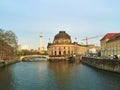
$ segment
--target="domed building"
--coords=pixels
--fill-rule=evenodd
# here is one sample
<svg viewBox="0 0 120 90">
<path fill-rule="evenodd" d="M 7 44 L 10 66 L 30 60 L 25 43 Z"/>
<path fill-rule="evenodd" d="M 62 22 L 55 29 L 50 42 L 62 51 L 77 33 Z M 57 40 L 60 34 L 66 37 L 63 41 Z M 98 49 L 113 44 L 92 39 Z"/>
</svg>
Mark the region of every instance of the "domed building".
<svg viewBox="0 0 120 90">
<path fill-rule="evenodd" d="M 55 35 L 53 42 L 54 43 L 48 43 L 48 49 L 50 60 L 68 60 L 69 57 L 74 55 L 75 54 L 79 54 L 77 53 L 78 49 L 77 49 L 79 45 L 76 43 L 72 43 L 71 38 L 71 36 L 64 31 L 59 31 L 59 33 Z"/>
<path fill-rule="evenodd" d="M 70 44 L 71 43 L 71 39 L 70 35 L 69 35 L 64 31 L 60 31 L 54 38 L 54 39 L 53 43 L 64 44 L 65 43 Z"/>
<path fill-rule="evenodd" d="M 70 57 L 76 55 L 85 55 L 86 54 L 88 50 L 88 46 L 85 45 L 81 45 L 76 42 L 73 42 L 72 44 L 71 36 L 64 31 L 59 31 L 59 33 L 55 35 L 54 39 L 52 43 L 48 43 L 48 51 L 50 59 L 51 60 L 68 60 L 69 58 Z"/>
</svg>

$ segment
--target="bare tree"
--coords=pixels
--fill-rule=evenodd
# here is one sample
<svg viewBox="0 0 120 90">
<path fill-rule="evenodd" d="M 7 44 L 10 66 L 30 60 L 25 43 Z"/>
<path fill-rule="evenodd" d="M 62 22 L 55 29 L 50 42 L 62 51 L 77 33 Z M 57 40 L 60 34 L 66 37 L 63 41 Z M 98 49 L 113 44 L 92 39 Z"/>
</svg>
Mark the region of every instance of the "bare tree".
<svg viewBox="0 0 120 90">
<path fill-rule="evenodd" d="M 9 45 L 15 49 L 16 49 L 18 45 L 17 44 L 17 38 L 15 34 L 16 33 L 14 33 L 11 31 L 6 31 L 6 32 L 2 29 L 0 29 L 0 40 L 4 41 L 5 42 Z"/>
<path fill-rule="evenodd" d="M 5 34 L 5 40 L 4 41 L 9 45 L 15 49 L 16 49 L 18 45 L 17 44 L 17 38 L 15 34 L 16 33 L 14 33 L 11 31 L 6 31 Z"/>
<path fill-rule="evenodd" d="M 18 47 L 17 42 L 17 38 L 15 34 L 16 33 L 14 33 L 11 31 L 6 31 L 2 29 L 0 29 L 0 59 L 2 56 L 3 60 L 4 58 L 7 59 L 12 56 L 13 56 L 16 50 L 17 50 L 17 45 Z"/>
</svg>

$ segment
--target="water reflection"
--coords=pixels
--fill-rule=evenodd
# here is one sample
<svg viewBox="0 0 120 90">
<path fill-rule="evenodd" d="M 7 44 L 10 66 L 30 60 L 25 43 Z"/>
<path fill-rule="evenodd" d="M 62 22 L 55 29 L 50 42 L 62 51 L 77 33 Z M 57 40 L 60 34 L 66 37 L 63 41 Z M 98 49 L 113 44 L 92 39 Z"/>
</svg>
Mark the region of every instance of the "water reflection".
<svg viewBox="0 0 120 90">
<path fill-rule="evenodd" d="M 120 80 L 120 74 L 113 73 L 100 70 L 92 68 L 82 64 L 59 62 L 54 62 L 42 61 L 40 62 L 24 62 L 18 63 L 1 68 L 0 69 L 0 90 L 119 90 Z"/>
<path fill-rule="evenodd" d="M 70 84 L 69 83 L 72 77 L 71 67 L 72 68 L 76 65 L 72 63 L 71 64 L 63 62 L 52 62 L 48 64 L 48 68 L 53 72 L 54 79 L 58 89 L 60 90 L 65 89 L 63 90 L 68 90 Z"/>
<path fill-rule="evenodd" d="M 27 58 L 22 60 L 25 62 L 36 62 L 39 61 L 37 62 L 43 61 L 47 61 L 47 58 Z"/>
<path fill-rule="evenodd" d="M 47 58 L 33 58 L 33 61 L 47 61 Z"/>
<path fill-rule="evenodd" d="M 0 67 L 0 90 L 9 90 L 9 88 L 11 84 L 11 71 L 9 67 Z"/>
</svg>

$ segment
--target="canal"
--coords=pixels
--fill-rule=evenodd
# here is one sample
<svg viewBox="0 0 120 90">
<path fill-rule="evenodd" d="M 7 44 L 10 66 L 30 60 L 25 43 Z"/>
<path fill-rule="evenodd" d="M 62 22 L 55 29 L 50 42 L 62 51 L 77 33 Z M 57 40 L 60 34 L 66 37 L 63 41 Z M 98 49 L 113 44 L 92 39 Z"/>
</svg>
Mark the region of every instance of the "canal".
<svg viewBox="0 0 120 90">
<path fill-rule="evenodd" d="M 57 62 L 39 61 L 34 61 L 30 62 L 21 62 L 10 65 L 5 67 L 1 67 L 0 70 L 0 90 L 120 90 L 120 74 L 104 71 L 92 68 L 81 63 L 78 64 L 74 63 Z"/>
</svg>

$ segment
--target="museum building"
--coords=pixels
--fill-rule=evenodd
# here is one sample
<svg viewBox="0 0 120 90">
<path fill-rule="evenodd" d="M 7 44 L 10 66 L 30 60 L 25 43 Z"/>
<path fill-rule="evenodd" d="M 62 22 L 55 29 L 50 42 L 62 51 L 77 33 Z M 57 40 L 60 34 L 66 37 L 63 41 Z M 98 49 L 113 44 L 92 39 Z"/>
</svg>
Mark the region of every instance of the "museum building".
<svg viewBox="0 0 120 90">
<path fill-rule="evenodd" d="M 46 48 L 48 48 L 48 52 L 49 54 L 50 60 L 69 60 L 69 57 L 77 55 L 85 55 L 85 54 L 88 50 L 86 47 L 86 45 L 81 45 L 76 42 L 73 42 L 72 44 L 71 36 L 64 31 L 59 31 L 59 33 L 55 35 L 54 39 L 52 43 L 48 43 L 48 47 Z"/>
</svg>

